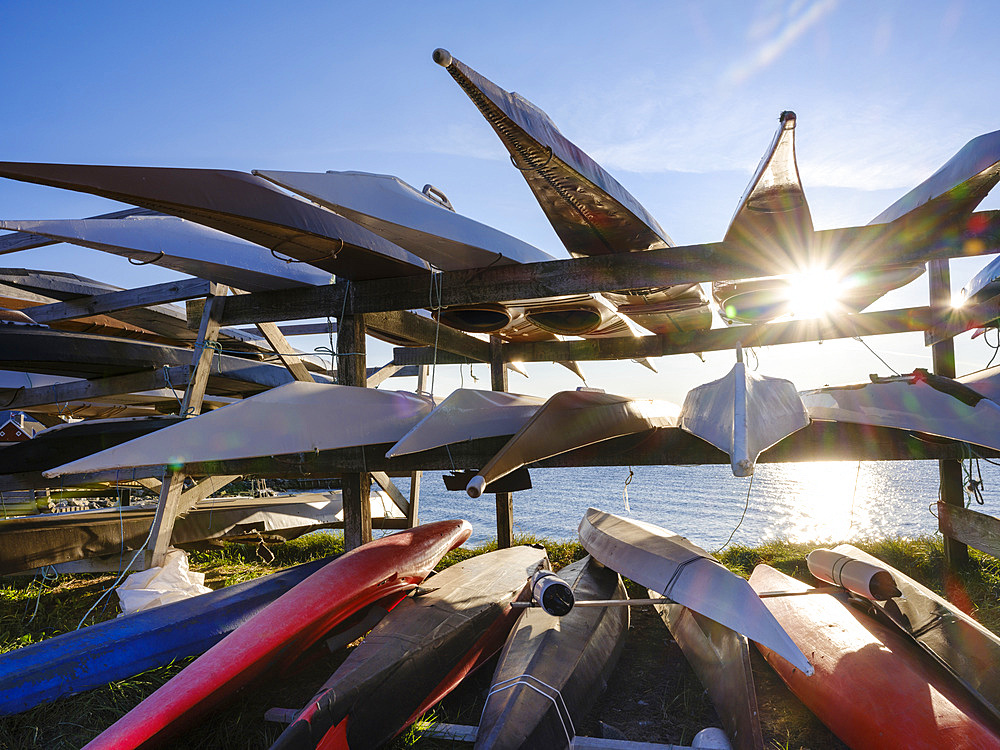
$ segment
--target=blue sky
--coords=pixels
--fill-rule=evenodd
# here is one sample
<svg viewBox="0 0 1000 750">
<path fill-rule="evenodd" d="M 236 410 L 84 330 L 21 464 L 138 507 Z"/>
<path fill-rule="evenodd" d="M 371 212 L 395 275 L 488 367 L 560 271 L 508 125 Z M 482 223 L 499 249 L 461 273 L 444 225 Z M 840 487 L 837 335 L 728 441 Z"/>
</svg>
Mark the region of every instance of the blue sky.
<svg viewBox="0 0 1000 750">
<path fill-rule="evenodd" d="M 317 171 L 346 169 L 395 174 L 418 187 L 431 182 L 445 192 L 458 210 L 560 256 L 564 251 L 491 129 L 430 53 L 441 46 L 498 84 L 527 96 L 639 199 L 678 244 L 719 240 L 785 108 L 798 113 L 797 150 L 800 171 L 817 228 L 865 224 L 978 134 L 1000 129 L 995 35 L 1000 7 L 988 2 L 818 2 L 575 3 L 323 3 L 205 2 L 137 3 L 7 2 L 0 11 L 5 33 L 0 74 L 5 104 L 0 130 L 2 160 Z M 848 341 L 767 348 L 757 352 L 760 372 L 789 378 L 804 388 L 891 373 L 861 343 Z M 734 358 L 723 352 L 700 360 L 690 355 L 658 360 L 659 375 L 625 363 L 582 363 L 590 385 L 617 392 L 681 401 L 689 388 L 725 374 Z M 4 257 L 3 265 L 64 270 L 128 287 L 157 283 L 176 275 L 81 248 L 57 246 Z M 0 180 L 0 219 L 78 218 L 118 207 L 97 197 Z M 920 334 L 869 338 L 868 344 L 900 373 L 931 363 Z M 511 390 L 544 394 L 580 384 L 555 364 L 529 365 L 530 380 L 512 376 Z M 983 368 L 993 352 L 966 333 L 958 342 L 960 373 Z M 925 278 L 877 302 L 876 309 L 926 304 Z M 471 382 L 468 368 L 441 368 L 436 379 L 438 392 Z M 956 289 L 989 258 L 953 262 L 953 285 Z M 389 347 L 372 343 L 370 365 L 390 358 Z M 991 194 L 981 207 L 1000 208 L 1000 198 Z M 477 367 L 478 386 L 488 385 L 486 368 Z M 300 339 L 294 342 L 305 350 L 325 342 Z"/>
</svg>

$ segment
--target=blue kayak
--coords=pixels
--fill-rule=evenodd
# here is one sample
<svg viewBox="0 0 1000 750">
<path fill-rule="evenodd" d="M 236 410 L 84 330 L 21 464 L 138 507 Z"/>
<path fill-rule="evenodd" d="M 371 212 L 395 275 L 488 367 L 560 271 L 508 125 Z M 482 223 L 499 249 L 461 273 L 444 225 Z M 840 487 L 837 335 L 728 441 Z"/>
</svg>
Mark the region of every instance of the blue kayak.
<svg viewBox="0 0 1000 750">
<path fill-rule="evenodd" d="M 324 558 L 250 581 L 67 633 L 3 654 L 0 658 L 0 716 L 22 712 L 38 705 L 136 675 L 179 659 L 201 654 L 267 605 L 334 558 Z"/>
</svg>

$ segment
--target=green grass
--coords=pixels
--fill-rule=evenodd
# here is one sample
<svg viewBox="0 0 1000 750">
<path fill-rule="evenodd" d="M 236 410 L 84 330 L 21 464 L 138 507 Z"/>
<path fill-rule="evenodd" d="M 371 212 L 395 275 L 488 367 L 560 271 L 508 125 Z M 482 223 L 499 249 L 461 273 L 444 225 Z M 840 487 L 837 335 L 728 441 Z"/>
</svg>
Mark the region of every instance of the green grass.
<svg viewBox="0 0 1000 750">
<path fill-rule="evenodd" d="M 623 730 L 632 739 L 689 744 L 695 732 L 717 720 L 707 698 L 657 615 L 633 609 L 633 627 L 607 696 L 597 706 L 582 733 L 598 734 L 598 719 Z M 0 748 L 79 748 L 183 668 L 182 663 L 148 671 L 141 675 L 0 720 Z M 74 629 L 99 596 L 116 580 L 113 574 L 72 575 L 46 581 L 12 578 L 0 579 L 0 654 Z M 249 691 L 170 747 L 183 748 L 267 748 L 283 728 L 261 720 L 270 707 L 300 708 L 347 654 L 319 654 L 307 667 Z M 883 540 L 856 544 L 967 609 L 986 626 L 1000 632 L 1000 561 L 972 550 L 970 565 L 956 575 L 946 576 L 941 539 L 922 538 L 913 540 Z M 216 588 L 248 580 L 275 570 L 342 552 L 342 537 L 338 534 L 314 534 L 281 545 L 231 544 L 190 554 L 191 567 L 205 574 L 207 585 Z M 754 666 L 767 747 L 818 750 L 843 747 L 782 685 L 754 651 Z M 814 546 L 773 541 L 756 547 L 732 546 L 718 554 L 723 563 L 745 577 L 760 563 L 766 563 L 788 574 L 812 583 L 803 558 Z M 425 718 L 452 723 L 476 723 L 492 667 L 475 675 Z M 514 543 L 544 545 L 556 570 L 585 555 L 580 544 L 521 535 Z M 424 737 L 424 730 L 412 729 L 394 740 L 393 747 L 445 748 L 457 745 Z M 497 548 L 494 541 L 473 549 L 461 548 L 448 554 L 439 568 Z M 110 604 L 98 606 L 87 619 L 88 625 L 117 615 L 116 598 Z"/>
</svg>

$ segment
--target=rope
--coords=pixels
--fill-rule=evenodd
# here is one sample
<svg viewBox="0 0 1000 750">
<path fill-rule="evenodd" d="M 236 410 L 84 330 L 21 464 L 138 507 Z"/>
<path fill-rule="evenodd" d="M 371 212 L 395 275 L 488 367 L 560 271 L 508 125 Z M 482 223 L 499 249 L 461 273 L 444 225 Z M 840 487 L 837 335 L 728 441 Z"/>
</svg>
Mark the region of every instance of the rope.
<svg viewBox="0 0 1000 750">
<path fill-rule="evenodd" d="M 634 476 L 634 472 L 631 466 L 629 466 L 629 475 L 624 482 L 623 491 L 623 506 L 626 513 L 631 513 L 631 510 L 628 495 L 628 487 Z"/>
<path fill-rule="evenodd" d="M 126 256 L 129 263 L 135 266 L 146 266 L 144 265 L 154 264 L 158 261 L 163 258 L 165 254 L 164 251 L 160 251 L 158 255 L 150 260 L 146 261 L 138 261 L 130 256 Z"/>
<path fill-rule="evenodd" d="M 740 519 L 738 523 L 724 545 L 717 550 L 720 552 L 727 547 L 733 538 L 736 532 L 741 526 L 749 506 L 749 501 L 755 474 L 751 474 L 746 497 L 746 502 Z"/>
<path fill-rule="evenodd" d="M 984 341 L 989 347 L 993 349 L 993 354 L 987 364 L 983 369 L 988 369 L 993 363 L 997 356 L 998 352 L 1000 352 L 1000 328 L 997 329 L 997 344 L 995 345 L 990 343 L 988 339 L 989 327 L 984 334 Z"/>
<path fill-rule="evenodd" d="M 861 336 L 855 336 L 854 339 L 866 347 L 882 364 L 897 376 L 901 375 L 879 355 L 865 342 Z"/>
<path fill-rule="evenodd" d="M 338 238 L 340 242 L 340 246 L 336 251 L 332 252 L 328 251 L 326 255 L 310 260 L 300 260 L 290 257 L 281 257 L 276 253 L 274 248 L 269 249 L 274 258 L 287 264 L 298 263 L 307 263 L 314 264 L 328 260 L 336 259 L 338 255 L 344 248 L 345 244 L 343 238 Z"/>
<path fill-rule="evenodd" d="M 853 527 L 853 514 L 860 472 L 861 462 L 859 459 L 857 468 L 855 481 L 850 510 L 850 519 L 848 531 L 850 531 Z"/>
<path fill-rule="evenodd" d="M 492 695 L 518 686 L 523 686 L 538 693 L 552 702 L 555 708 L 567 740 L 567 746 L 572 746 L 575 729 L 563 696 L 559 690 L 531 674 L 523 674 L 516 677 L 510 678 L 497 684 L 487 695 L 487 702 Z"/>
<path fill-rule="evenodd" d="M 54 566 L 48 565 L 40 568 L 38 572 L 29 585 L 37 584 L 38 589 L 35 601 L 35 606 L 31 616 L 24 624 L 28 625 L 34 620 L 38 610 L 41 596 L 45 588 L 46 583 L 50 581 L 55 581 L 59 575 Z M 27 614 L 27 605 L 25 609 L 25 614 Z"/>
<path fill-rule="evenodd" d="M 439 343 L 440 321 L 440 312 L 442 308 L 442 284 L 440 271 L 434 270 L 431 275 L 429 290 L 429 309 L 439 311 L 435 317 L 436 323 L 432 365 L 430 394 L 433 398 L 435 388 L 437 357 Z M 435 308 L 434 304 L 434 293 L 436 289 L 437 295 L 437 304 Z"/>
<path fill-rule="evenodd" d="M 140 545 L 135 554 L 127 565 L 112 585 L 104 592 L 84 615 L 76 628 L 77 631 L 82 627 L 87 618 L 104 598 L 108 596 L 120 583 L 133 564 L 140 554 L 144 552 L 152 536 L 155 526 L 156 525 L 151 523 L 150 530 L 145 541 Z"/>
</svg>

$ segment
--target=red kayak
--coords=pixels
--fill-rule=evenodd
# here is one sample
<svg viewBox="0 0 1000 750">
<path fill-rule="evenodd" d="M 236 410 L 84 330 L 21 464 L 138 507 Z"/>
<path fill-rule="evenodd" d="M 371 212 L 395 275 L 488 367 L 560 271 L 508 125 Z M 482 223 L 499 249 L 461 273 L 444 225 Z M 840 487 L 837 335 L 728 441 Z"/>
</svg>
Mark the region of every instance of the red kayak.
<svg viewBox="0 0 1000 750">
<path fill-rule="evenodd" d="M 435 522 L 380 538 L 347 553 L 314 573 L 227 636 L 86 746 L 90 749 L 123 750 L 130 748 L 162 746 L 170 738 L 199 719 L 254 680 L 289 664 L 339 623 L 376 602 L 388 609 L 416 587 L 448 551 L 463 543 L 471 534 L 471 525 L 464 520 Z"/>
<path fill-rule="evenodd" d="M 764 598 L 764 603 L 809 659 L 816 672 L 808 678 L 775 653 L 758 645 L 766 660 L 804 704 L 853 750 L 963 750 L 1000 748 L 1000 735 L 972 698 L 947 674 L 897 631 L 845 603 L 846 599 L 826 593 Z M 807 591 L 810 587 L 765 565 L 757 565 L 748 582 L 757 591 Z"/>
</svg>

